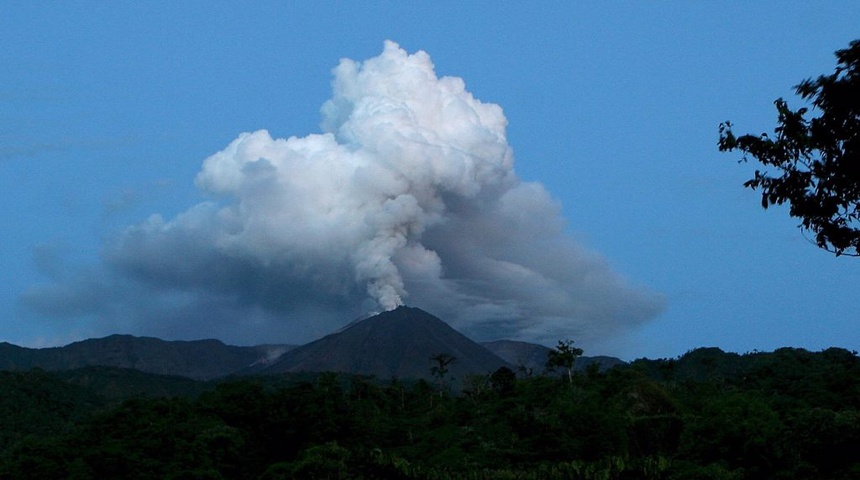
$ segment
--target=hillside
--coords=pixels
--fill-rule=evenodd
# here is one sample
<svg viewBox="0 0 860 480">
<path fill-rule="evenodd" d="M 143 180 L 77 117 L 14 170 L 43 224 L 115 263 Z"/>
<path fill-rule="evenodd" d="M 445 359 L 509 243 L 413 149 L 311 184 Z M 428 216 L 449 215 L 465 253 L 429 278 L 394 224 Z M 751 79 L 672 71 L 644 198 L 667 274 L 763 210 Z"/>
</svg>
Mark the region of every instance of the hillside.
<svg viewBox="0 0 860 480">
<path fill-rule="evenodd" d="M 480 344 L 493 353 L 516 367 L 517 371 L 528 374 L 538 374 L 544 371 L 548 353 L 551 349 L 543 345 L 525 342 L 509 340 L 499 340 L 490 342 L 484 342 Z M 602 371 L 626 363 L 616 357 L 604 356 L 581 356 L 576 361 L 575 370 L 580 371 L 585 370 L 594 363 L 598 366 L 598 370 Z"/>
<path fill-rule="evenodd" d="M 149 337 L 137 337 L 129 335 L 113 335 L 103 338 L 86 340 L 59 347 L 36 349 L 25 348 L 6 343 L 0 344 L 0 370 L 27 370 L 36 367 L 51 371 L 69 370 L 89 366 L 103 366 L 133 369 L 149 373 L 180 376 L 200 380 L 205 380 L 227 376 L 257 363 L 265 364 L 273 357 L 293 347 L 284 345 L 243 347 L 227 345 L 217 340 L 179 341 L 167 341 Z"/>
</svg>

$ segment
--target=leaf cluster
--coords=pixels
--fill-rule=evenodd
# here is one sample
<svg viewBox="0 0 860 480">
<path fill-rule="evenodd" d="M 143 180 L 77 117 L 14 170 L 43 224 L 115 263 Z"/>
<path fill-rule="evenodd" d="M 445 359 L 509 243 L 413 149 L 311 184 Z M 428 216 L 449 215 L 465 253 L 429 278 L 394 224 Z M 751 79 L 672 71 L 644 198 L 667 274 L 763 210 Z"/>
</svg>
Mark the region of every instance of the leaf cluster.
<svg viewBox="0 0 860 480">
<path fill-rule="evenodd" d="M 720 125 L 719 150 L 743 152 L 743 162 L 753 158 L 766 169 L 756 170 L 753 178 L 744 183 L 745 187 L 761 190 L 761 206 L 789 204 L 789 215 L 800 219 L 800 228 L 813 233 L 815 244 L 838 255 L 860 255 L 860 150 L 860 40 L 854 40 L 847 48 L 835 52 L 838 63 L 834 73 L 805 80 L 795 87 L 796 93 L 819 113 L 817 117 L 808 117 L 809 109 L 805 107 L 793 111 L 781 97 L 774 102 L 779 116 L 773 138 L 767 134 L 735 136 L 730 121 Z"/>
</svg>

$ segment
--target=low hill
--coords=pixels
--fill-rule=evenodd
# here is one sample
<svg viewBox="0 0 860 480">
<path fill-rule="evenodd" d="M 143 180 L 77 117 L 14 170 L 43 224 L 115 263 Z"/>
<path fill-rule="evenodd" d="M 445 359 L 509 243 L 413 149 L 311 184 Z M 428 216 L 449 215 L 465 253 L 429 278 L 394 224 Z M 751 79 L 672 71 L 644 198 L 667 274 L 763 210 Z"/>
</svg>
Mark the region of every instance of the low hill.
<svg viewBox="0 0 860 480">
<path fill-rule="evenodd" d="M 508 340 L 488 341 L 480 344 L 499 357 L 516 366 L 518 371 L 524 371 L 536 374 L 544 372 L 548 353 L 551 349 L 543 345 L 519 341 Z M 589 365 L 597 364 L 600 371 L 604 371 L 615 366 L 625 364 L 622 360 L 615 357 L 605 356 L 581 356 L 576 361 L 575 370 L 580 371 L 587 369 Z"/>
<path fill-rule="evenodd" d="M 206 380 L 226 376 L 255 364 L 265 364 L 291 347 L 286 345 L 242 347 L 227 345 L 217 340 L 179 341 L 167 341 L 149 337 L 137 337 L 129 335 L 113 335 L 103 338 L 86 340 L 59 347 L 36 349 L 25 348 L 6 343 L 0 344 L 0 370 L 27 370 L 36 367 L 51 371 L 69 370 L 89 366 L 104 366 L 133 369 L 149 373 L 181 376 L 199 380 Z"/>
</svg>

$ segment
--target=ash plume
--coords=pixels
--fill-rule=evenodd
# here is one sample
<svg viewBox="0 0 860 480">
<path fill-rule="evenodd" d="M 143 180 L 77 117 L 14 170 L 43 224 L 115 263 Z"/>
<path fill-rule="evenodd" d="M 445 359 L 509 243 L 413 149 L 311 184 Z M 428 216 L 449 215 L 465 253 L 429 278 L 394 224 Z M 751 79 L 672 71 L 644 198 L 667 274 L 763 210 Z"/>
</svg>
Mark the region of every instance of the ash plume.
<svg viewBox="0 0 860 480">
<path fill-rule="evenodd" d="M 421 51 L 410 55 L 393 42 L 386 42 L 380 56 L 361 62 L 343 59 L 333 72 L 333 97 L 322 105 L 322 133 L 274 139 L 266 130 L 244 133 L 204 161 L 195 185 L 212 199 L 167 220 L 158 214 L 119 233 L 105 245 L 99 280 L 75 274 L 24 293 L 23 302 L 34 310 L 50 315 L 89 316 L 98 330 L 122 325 L 142 333 L 181 336 L 216 336 L 239 342 L 272 341 L 275 334 L 307 341 L 364 311 L 393 309 L 404 302 L 430 311 L 477 338 L 508 337 L 544 341 L 570 336 L 587 342 L 613 335 L 653 317 L 663 308 L 660 296 L 629 285 L 598 256 L 566 236 L 560 207 L 540 184 L 521 181 L 515 173 L 513 152 L 506 140 L 507 121 L 500 106 L 476 100 L 459 77 L 437 77 L 429 56 Z"/>
</svg>

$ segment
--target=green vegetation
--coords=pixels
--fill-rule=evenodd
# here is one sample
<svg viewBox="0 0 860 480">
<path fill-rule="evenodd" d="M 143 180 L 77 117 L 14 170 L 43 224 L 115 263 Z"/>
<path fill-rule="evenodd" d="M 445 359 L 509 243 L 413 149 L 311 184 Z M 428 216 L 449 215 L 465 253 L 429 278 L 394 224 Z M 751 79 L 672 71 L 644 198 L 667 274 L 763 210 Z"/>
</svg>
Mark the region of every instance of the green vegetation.
<svg viewBox="0 0 860 480">
<path fill-rule="evenodd" d="M 573 340 L 560 340 L 556 348 L 549 351 L 547 357 L 546 368 L 552 372 L 557 368 L 562 368 L 567 374 L 569 384 L 573 384 L 573 373 L 577 358 L 582 355 L 583 350 L 573 346 Z"/>
<path fill-rule="evenodd" d="M 212 383 L 178 381 L 175 377 L 151 376 L 105 368 L 55 374 L 37 371 L 0 374 L 0 478 L 255 479 L 591 479 L 847 479 L 860 477 L 860 363 L 856 353 L 834 348 L 819 352 L 787 348 L 768 353 L 731 354 L 715 349 L 698 349 L 676 359 L 640 360 L 603 372 L 593 369 L 568 375 L 519 378 L 508 368 L 470 378 L 456 395 L 425 381 L 409 382 L 325 373 L 312 376 L 253 377 Z M 134 389 L 126 399 L 116 393 L 125 375 Z"/>
</svg>

